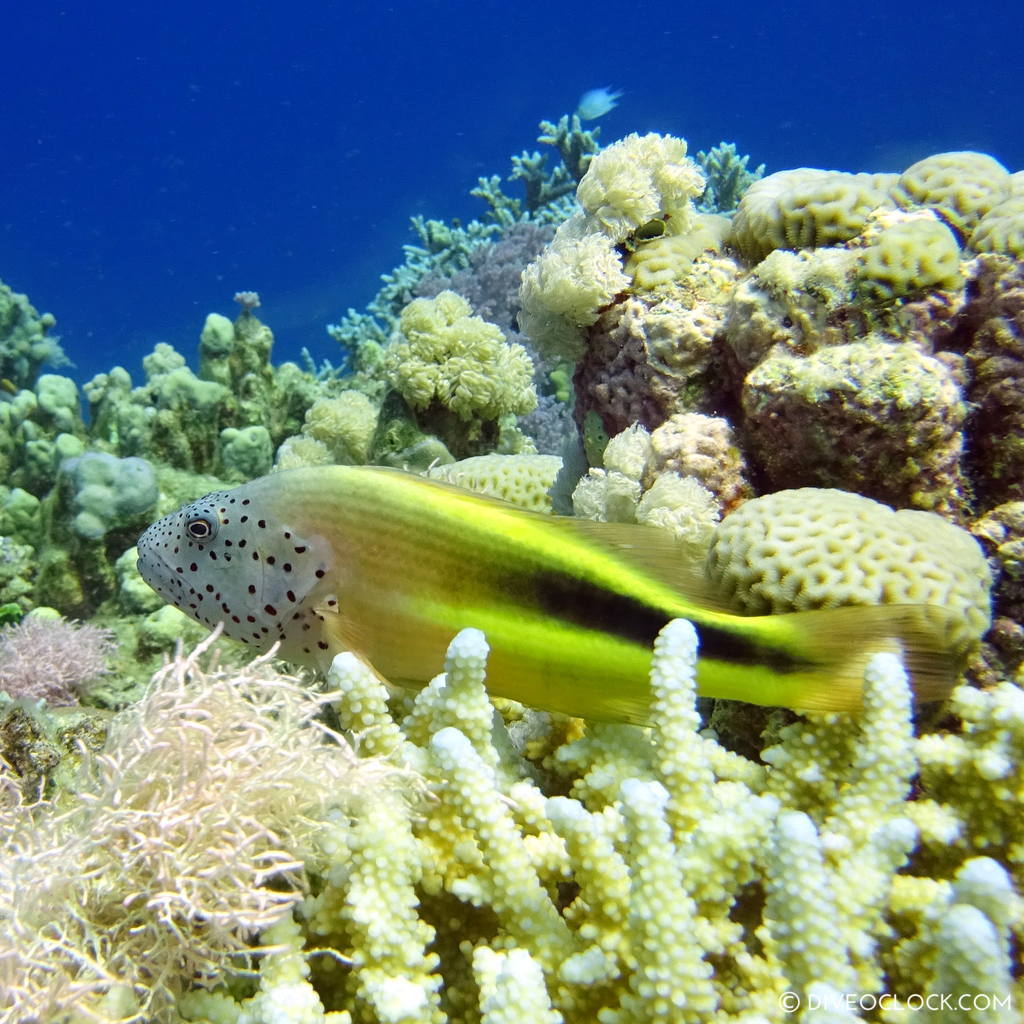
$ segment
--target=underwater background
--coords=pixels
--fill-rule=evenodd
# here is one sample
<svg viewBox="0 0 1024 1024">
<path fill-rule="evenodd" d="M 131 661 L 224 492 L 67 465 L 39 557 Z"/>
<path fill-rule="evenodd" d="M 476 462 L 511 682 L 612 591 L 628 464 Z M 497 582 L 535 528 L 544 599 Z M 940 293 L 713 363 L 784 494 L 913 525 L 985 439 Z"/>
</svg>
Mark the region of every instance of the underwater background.
<svg viewBox="0 0 1024 1024">
<path fill-rule="evenodd" d="M 891 6 L 861 5 L 477 4 L 24 5 L 3 20 L 0 279 L 0 1024 L 1018 1024 L 1024 996 L 1024 182 L 1019 7 Z"/>
<path fill-rule="evenodd" d="M 4 134 L 0 171 L 0 270 L 6 283 L 58 318 L 56 330 L 81 382 L 119 362 L 136 375 L 140 358 L 159 340 L 189 352 L 207 311 L 232 314 L 235 291 L 257 289 L 276 332 L 275 358 L 294 358 L 305 345 L 317 359 L 338 357 L 324 326 L 373 298 L 380 275 L 400 262 L 410 216 L 471 219 L 485 210 L 468 192 L 479 176 L 507 173 L 510 154 L 535 148 L 537 121 L 571 111 L 583 90 L 604 86 L 624 90 L 620 106 L 600 120 L 603 144 L 636 130 L 683 136 L 695 152 L 727 139 L 770 172 L 789 167 L 898 171 L 931 153 L 968 148 L 991 154 L 1011 168 L 1024 166 L 1024 122 L 1019 47 L 1024 15 L 1016 3 L 897 5 L 885 2 L 682 5 L 670 2 L 608 3 L 477 2 L 196 4 L 54 3 L 18 4 L 5 15 L 5 59 L 0 73 Z"/>
</svg>

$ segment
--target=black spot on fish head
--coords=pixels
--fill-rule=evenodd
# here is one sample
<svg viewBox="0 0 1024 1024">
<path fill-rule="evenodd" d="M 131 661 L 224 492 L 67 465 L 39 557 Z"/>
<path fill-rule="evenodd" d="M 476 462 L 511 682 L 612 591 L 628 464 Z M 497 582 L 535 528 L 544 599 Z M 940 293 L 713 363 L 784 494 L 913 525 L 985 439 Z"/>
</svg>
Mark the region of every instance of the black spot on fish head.
<svg viewBox="0 0 1024 1024">
<path fill-rule="evenodd" d="M 306 536 L 262 505 L 255 482 L 229 491 L 212 492 L 150 525 L 138 541 L 138 569 L 144 580 L 164 599 L 201 624 L 212 628 L 222 622 L 224 634 L 260 652 L 277 642 L 287 643 L 294 628 L 294 614 L 312 600 L 311 592 L 331 570 L 330 548 L 320 536 Z"/>
</svg>

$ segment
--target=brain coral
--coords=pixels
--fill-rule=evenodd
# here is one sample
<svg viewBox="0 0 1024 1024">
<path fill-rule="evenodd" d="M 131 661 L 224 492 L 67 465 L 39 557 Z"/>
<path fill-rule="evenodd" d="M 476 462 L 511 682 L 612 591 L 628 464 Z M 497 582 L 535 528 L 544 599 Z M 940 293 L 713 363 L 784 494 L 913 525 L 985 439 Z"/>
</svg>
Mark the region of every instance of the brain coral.
<svg viewBox="0 0 1024 1024">
<path fill-rule="evenodd" d="M 1006 198 L 994 206 L 980 218 L 969 238 L 969 245 L 972 250 L 981 253 L 1002 253 L 1020 259 L 1024 258 L 1024 184 L 1021 191 Z"/>
<path fill-rule="evenodd" d="M 857 271 L 859 291 L 873 298 L 885 301 L 931 290 L 956 290 L 963 285 L 963 275 L 960 268 L 960 249 L 953 232 L 930 211 L 917 211 L 896 219 L 891 217 L 869 236 L 869 244 L 861 251 Z"/>
<path fill-rule="evenodd" d="M 901 175 L 894 194 L 902 206 L 924 206 L 939 210 L 956 228 L 969 234 L 981 218 L 1007 195 L 1010 177 L 1005 167 L 990 155 L 969 151 L 937 154 L 918 161 Z"/>
<path fill-rule="evenodd" d="M 631 277 L 633 290 L 648 292 L 668 287 L 687 276 L 694 261 L 704 251 L 720 252 L 729 226 L 729 219 L 715 214 L 699 214 L 692 230 L 684 234 L 667 234 L 636 245 L 625 264 L 625 272 Z"/>
<path fill-rule="evenodd" d="M 795 485 L 838 486 L 896 504 L 959 513 L 963 507 L 963 481 L 960 464 L 965 406 L 959 389 L 948 367 L 911 344 L 893 345 L 871 338 L 852 344 L 826 348 L 802 358 L 786 355 L 769 357 L 748 374 L 742 387 L 742 405 L 756 458 L 774 488 Z"/>
<path fill-rule="evenodd" d="M 524 454 L 491 454 L 472 457 L 448 464 L 433 467 L 425 474 L 431 478 L 444 481 L 507 501 L 524 508 L 552 513 L 552 505 L 549 491 L 562 465 L 562 458 L 552 455 Z"/>
<path fill-rule="evenodd" d="M 799 249 L 830 245 L 847 241 L 861 233 L 873 211 L 894 206 L 891 191 L 897 176 L 886 174 L 849 174 L 842 172 L 800 168 L 775 173 L 753 183 L 741 199 L 734 218 L 729 241 L 747 261 L 757 262 L 776 249 Z"/>
<path fill-rule="evenodd" d="M 952 610 L 950 626 L 956 646 L 968 647 L 989 628 L 991 572 L 976 540 L 968 533 L 931 512 L 896 510 L 862 496 L 832 489 L 798 488 L 753 499 L 725 518 L 716 530 L 706 562 L 709 574 L 735 605 L 752 614 L 854 605 L 883 604 L 933 604 Z"/>
</svg>

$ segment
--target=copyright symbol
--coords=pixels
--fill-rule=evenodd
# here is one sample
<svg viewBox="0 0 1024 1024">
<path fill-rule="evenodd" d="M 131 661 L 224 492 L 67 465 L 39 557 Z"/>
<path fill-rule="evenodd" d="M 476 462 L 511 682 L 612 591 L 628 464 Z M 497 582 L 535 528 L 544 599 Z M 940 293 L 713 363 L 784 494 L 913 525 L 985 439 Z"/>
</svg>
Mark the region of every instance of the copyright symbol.
<svg viewBox="0 0 1024 1024">
<path fill-rule="evenodd" d="M 801 1000 L 798 993 L 791 991 L 785 991 L 779 998 L 779 1007 L 786 1013 L 791 1013 L 797 1011 L 800 1007 Z"/>
</svg>

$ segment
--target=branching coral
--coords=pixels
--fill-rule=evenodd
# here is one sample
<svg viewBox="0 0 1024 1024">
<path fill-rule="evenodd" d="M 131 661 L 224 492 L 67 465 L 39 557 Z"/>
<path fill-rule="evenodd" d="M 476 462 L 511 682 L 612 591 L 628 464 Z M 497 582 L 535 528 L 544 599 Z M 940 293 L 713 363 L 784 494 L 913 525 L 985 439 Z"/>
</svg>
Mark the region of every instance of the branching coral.
<svg viewBox="0 0 1024 1024">
<path fill-rule="evenodd" d="M 1010 993 L 1010 948 L 1024 929 L 1024 907 L 1006 870 L 984 857 L 970 828 L 934 877 L 918 873 L 917 828 L 912 786 L 918 763 L 906 676 L 892 654 L 875 657 L 866 676 L 864 716 L 822 715 L 774 727 L 761 764 L 728 752 L 699 727 L 694 682 L 698 638 L 688 623 L 675 621 L 658 637 L 652 671 L 653 729 L 572 723 L 510 707 L 498 718 L 483 692 L 487 644 L 477 631 L 465 630 L 451 645 L 443 675 L 392 713 L 382 682 L 352 655 L 339 656 L 330 674 L 341 722 L 365 749 L 423 775 L 436 798 L 410 816 L 408 806 L 384 803 L 332 828 L 325 888 L 297 910 L 296 920 L 312 945 L 333 947 L 336 967 L 309 975 L 324 1003 L 368 1022 L 540 1020 L 618 1024 L 639 1020 L 704 1023 L 786 1021 L 782 993 L 827 1004 L 889 992 L 891 1003 L 944 988 L 1006 1000 Z M 187 997 L 188 1018 L 249 1023 L 245 1002 L 231 1009 L 222 996 Z M 979 790 L 971 799 L 994 799 L 1006 814 L 1020 810 L 1020 795 Z M 320 1021 L 322 1017 L 280 1014 L 268 1021 Z M 273 997 L 265 966 L 260 999 Z M 372 876 L 376 899 L 369 900 L 365 882 Z M 932 745 L 961 742 L 937 736 Z"/>
</svg>

